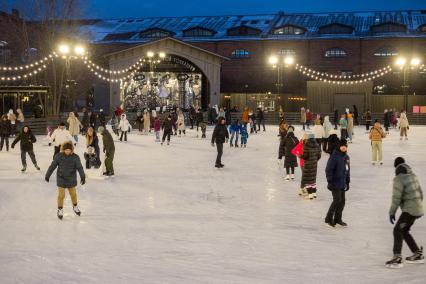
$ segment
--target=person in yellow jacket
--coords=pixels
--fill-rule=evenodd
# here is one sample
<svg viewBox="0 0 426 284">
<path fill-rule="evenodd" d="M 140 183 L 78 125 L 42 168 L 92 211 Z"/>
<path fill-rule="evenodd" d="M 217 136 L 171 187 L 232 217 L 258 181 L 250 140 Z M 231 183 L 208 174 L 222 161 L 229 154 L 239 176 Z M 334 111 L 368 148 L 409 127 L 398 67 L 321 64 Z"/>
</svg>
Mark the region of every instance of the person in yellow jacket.
<svg viewBox="0 0 426 284">
<path fill-rule="evenodd" d="M 379 122 L 375 122 L 375 123 L 369 134 L 369 139 L 371 140 L 372 150 L 372 163 L 374 166 L 377 162 L 381 165 L 383 164 L 382 159 L 382 139 L 386 137 L 386 135 Z"/>
<path fill-rule="evenodd" d="M 244 111 L 242 115 L 242 119 L 241 120 L 245 127 L 248 124 L 249 120 L 249 109 L 250 108 L 246 107 L 245 106 Z"/>
</svg>

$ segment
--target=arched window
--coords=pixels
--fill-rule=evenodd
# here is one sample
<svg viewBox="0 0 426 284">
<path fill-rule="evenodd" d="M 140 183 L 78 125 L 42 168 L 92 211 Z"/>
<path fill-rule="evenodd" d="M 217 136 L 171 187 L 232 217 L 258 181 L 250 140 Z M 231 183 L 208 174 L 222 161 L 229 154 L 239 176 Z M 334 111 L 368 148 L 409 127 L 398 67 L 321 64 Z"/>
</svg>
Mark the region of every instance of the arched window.
<svg viewBox="0 0 426 284">
<path fill-rule="evenodd" d="M 397 23 L 381 23 L 383 24 L 374 25 L 370 27 L 370 31 L 374 33 L 389 33 L 404 32 L 404 34 L 407 30 L 407 28 L 405 25 Z"/>
<path fill-rule="evenodd" d="M 186 37 L 209 37 L 214 36 L 217 32 L 213 30 L 201 27 L 192 27 L 194 28 L 190 28 L 183 31 L 183 36 Z"/>
<path fill-rule="evenodd" d="M 148 29 L 144 31 L 140 32 L 140 37 L 143 38 L 159 38 L 170 37 L 174 36 L 174 33 L 170 31 L 162 29 L 156 28 L 151 28 L 153 29 Z"/>
<path fill-rule="evenodd" d="M 228 29 L 227 31 L 227 35 L 230 36 L 254 36 L 259 35 L 261 34 L 261 30 L 251 27 L 243 25 L 240 26 Z"/>
<path fill-rule="evenodd" d="M 328 58 L 336 58 L 347 57 L 347 55 L 346 51 L 341 48 L 332 48 L 325 51 L 324 56 Z"/>
<path fill-rule="evenodd" d="M 399 54 L 397 50 L 395 48 L 391 47 L 382 47 L 378 49 L 372 54 L 376 57 L 386 57 L 397 56 Z"/>
<path fill-rule="evenodd" d="M 331 23 L 333 24 L 330 24 L 319 27 L 318 32 L 320 34 L 352 34 L 354 29 L 352 26 L 336 23 Z"/>
<path fill-rule="evenodd" d="M 306 29 L 305 28 L 292 25 L 284 25 L 284 26 L 274 29 L 273 32 L 274 35 L 301 35 L 305 33 L 306 31 Z"/>
<path fill-rule="evenodd" d="M 232 51 L 231 56 L 233 58 L 237 58 L 235 59 L 242 58 L 249 58 L 250 56 L 250 55 L 249 51 L 248 51 L 244 49 L 234 49 L 236 50 Z"/>
<path fill-rule="evenodd" d="M 285 49 L 280 49 L 278 52 L 279 55 L 288 56 L 294 56 L 296 55 L 296 51 L 294 49 L 290 49 L 284 48 Z"/>
<path fill-rule="evenodd" d="M 0 39 L 0 64 L 2 64 L 4 65 L 9 63 L 11 59 L 11 51 L 9 47 L 7 42 L 5 41 L 1 41 Z"/>
</svg>

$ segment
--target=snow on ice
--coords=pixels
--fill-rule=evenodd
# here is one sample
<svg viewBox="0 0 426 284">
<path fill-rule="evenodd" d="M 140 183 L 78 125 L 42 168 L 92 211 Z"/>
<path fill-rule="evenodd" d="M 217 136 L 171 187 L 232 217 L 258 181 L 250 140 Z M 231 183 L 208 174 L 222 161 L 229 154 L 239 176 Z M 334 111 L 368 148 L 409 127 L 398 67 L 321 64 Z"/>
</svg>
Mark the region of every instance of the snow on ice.
<svg viewBox="0 0 426 284">
<path fill-rule="evenodd" d="M 352 169 L 351 188 L 348 194 L 343 219 L 350 226 L 345 229 L 331 229 L 324 225 L 325 214 L 331 201 L 331 194 L 326 188 L 324 169 L 328 155 L 323 155 L 318 168 L 318 200 L 308 201 L 299 198 L 300 168 L 296 168 L 296 182 L 284 181 L 284 169 L 277 162 L 278 140 L 276 127 L 269 126 L 267 132 L 249 136 L 247 149 L 225 147 L 223 160 L 225 169 L 214 169 L 215 150 L 208 140 L 196 139 L 196 131 L 190 131 L 185 138 L 172 137 L 171 146 L 160 146 L 153 136 L 131 134 L 127 143 L 116 142 L 115 177 L 103 180 L 96 170 L 87 170 L 89 177 L 86 185 L 78 188 L 79 205 L 82 211 L 82 217 L 75 216 L 68 196 L 64 206 L 65 216 L 61 222 L 56 216 L 56 195 L 55 176 L 48 184 L 44 180 L 44 173 L 51 160 L 53 151 L 40 136 L 34 150 L 43 172 L 37 172 L 29 162 L 27 173 L 21 174 L 19 145 L 8 153 L 0 152 L 0 283 L 265 283 L 425 283 L 426 269 L 425 265 L 407 265 L 401 270 L 388 270 L 383 265 L 392 255 L 392 227 L 388 220 L 392 179 L 394 174 L 393 161 L 396 155 L 403 155 L 425 185 L 426 127 L 410 127 L 409 141 L 400 141 L 397 131 L 393 131 L 383 144 L 384 166 L 371 166 L 370 144 L 362 127 L 357 128 L 354 143 L 349 145 Z M 414 224 L 412 232 L 419 245 L 426 245 L 426 222 L 423 217 Z M 83 160 L 84 139 L 80 137 L 77 152 Z M 412 254 L 404 243 L 403 256 Z"/>
</svg>

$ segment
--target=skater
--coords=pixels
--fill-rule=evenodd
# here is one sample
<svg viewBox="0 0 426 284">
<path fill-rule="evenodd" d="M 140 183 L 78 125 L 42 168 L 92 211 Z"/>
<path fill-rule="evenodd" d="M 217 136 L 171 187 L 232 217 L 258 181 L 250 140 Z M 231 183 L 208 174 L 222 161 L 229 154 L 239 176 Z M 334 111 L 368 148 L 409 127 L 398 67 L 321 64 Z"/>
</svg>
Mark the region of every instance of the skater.
<svg viewBox="0 0 426 284">
<path fill-rule="evenodd" d="M 323 147 L 322 148 L 324 152 L 327 152 L 328 143 L 328 139 L 332 130 L 333 130 L 333 126 L 329 120 L 329 116 L 325 116 L 324 119 L 323 125 L 324 131 L 324 136 L 322 142 Z"/>
<path fill-rule="evenodd" d="M 339 111 L 336 109 L 335 108 L 333 121 L 334 123 L 334 129 L 336 130 L 338 129 L 339 119 Z"/>
<path fill-rule="evenodd" d="M 97 135 L 95 131 L 92 127 L 89 127 L 87 131 L 86 138 L 86 145 L 87 149 L 92 148 L 93 150 L 93 154 L 91 157 L 95 159 L 98 166 L 95 168 L 99 168 L 100 164 L 101 166 L 100 155 L 99 140 Z M 86 168 L 91 168 L 88 166 L 87 159 L 86 160 Z M 89 149 L 88 152 L 89 154 Z"/>
<path fill-rule="evenodd" d="M 82 126 L 82 127 L 81 131 L 82 135 L 86 135 L 87 130 L 89 126 L 89 117 L 88 112 L 86 108 L 83 108 L 83 117 L 81 122 Z"/>
<path fill-rule="evenodd" d="M 315 137 L 315 139 L 320 147 L 321 147 L 323 140 L 325 136 L 325 133 L 323 125 L 321 125 L 321 122 L 318 118 L 316 121 L 315 119 L 315 124 L 312 130 L 313 133 Z"/>
<path fill-rule="evenodd" d="M 229 127 L 229 132 L 231 137 L 230 138 L 230 147 L 234 147 L 235 146 L 236 148 L 240 146 L 238 146 L 238 141 L 240 130 L 242 126 L 240 124 L 238 119 L 236 119 Z M 234 138 L 235 136 L 235 145 L 233 144 Z"/>
<path fill-rule="evenodd" d="M 224 108 L 220 108 L 218 113 L 216 117 L 217 122 L 221 116 L 222 117 L 225 118 L 226 116 L 226 112 L 225 114 Z M 226 123 L 226 118 L 225 121 Z"/>
<path fill-rule="evenodd" d="M 265 121 L 264 112 L 260 106 L 257 110 L 257 120 L 258 130 L 260 133 L 260 126 L 262 125 L 264 133 L 266 131 L 265 126 Z"/>
<path fill-rule="evenodd" d="M 20 134 L 16 137 L 11 146 L 12 150 L 18 142 L 20 142 L 21 158 L 22 165 L 23 167 L 21 171 L 25 172 L 27 168 L 26 157 L 27 152 L 34 166 L 37 170 L 40 170 L 39 165 L 38 167 L 37 163 L 33 148 L 33 144 L 36 142 L 36 138 L 33 134 L 28 126 L 24 126 Z"/>
<path fill-rule="evenodd" d="M 279 132 L 278 137 L 280 137 L 280 141 L 278 154 L 278 158 L 280 161 L 283 159 L 281 158 L 285 156 L 285 142 L 287 135 L 289 126 L 284 122 L 279 125 Z"/>
<path fill-rule="evenodd" d="M 121 117 L 119 124 L 119 130 L 121 131 L 121 135 L 119 140 L 122 141 L 123 141 L 123 136 L 126 143 L 127 139 L 127 133 L 131 130 L 131 126 L 128 120 L 126 114 L 122 114 Z"/>
<path fill-rule="evenodd" d="M 256 116 L 254 112 L 250 112 L 249 115 L 250 131 L 251 135 L 252 133 L 256 133 L 257 135 L 257 129 L 256 125 L 257 121 L 256 120 Z"/>
<path fill-rule="evenodd" d="M 101 165 L 100 161 L 99 161 L 95 152 L 95 150 L 93 147 L 89 146 L 88 148 L 87 146 L 87 152 L 84 153 L 84 157 L 86 162 L 86 169 L 90 169 L 93 167 L 96 169 L 98 169 Z"/>
<path fill-rule="evenodd" d="M 17 129 L 18 133 L 21 133 L 23 125 L 24 125 L 25 118 L 23 113 L 21 109 L 18 108 L 16 111 L 17 112 L 17 116 L 16 120 L 17 124 Z"/>
<path fill-rule="evenodd" d="M 60 152 L 60 148 L 65 142 L 69 142 L 70 141 L 75 144 L 74 138 L 71 135 L 67 129 L 66 131 L 65 124 L 61 122 L 58 127 L 58 128 L 54 130 L 50 138 L 49 147 L 53 142 L 54 144 L 54 153 L 53 157 Z"/>
<path fill-rule="evenodd" d="M 389 112 L 386 108 L 384 111 L 384 125 L 386 133 L 387 134 L 389 134 L 390 120 L 390 110 Z"/>
<path fill-rule="evenodd" d="M 118 139 L 119 135 L 119 123 L 117 117 L 114 115 L 112 115 L 112 117 L 109 122 L 109 123 L 111 126 L 111 128 L 113 132 L 117 137 Z"/>
<path fill-rule="evenodd" d="M 366 125 L 366 133 L 369 133 L 370 128 L 372 120 L 372 117 L 370 109 L 369 111 L 368 109 L 364 116 L 365 117 Z"/>
<path fill-rule="evenodd" d="M 345 139 L 345 141 L 348 137 L 348 122 L 345 114 L 342 114 L 339 123 L 340 128 L 341 132 L 341 139 Z"/>
<path fill-rule="evenodd" d="M 115 152 L 115 145 L 112 137 L 109 131 L 105 128 L 101 126 L 98 129 L 98 134 L 99 132 L 102 136 L 103 144 L 103 153 L 105 153 L 105 157 L 106 157 L 104 162 L 106 171 L 102 175 L 109 176 L 113 176 L 114 174 L 114 170 L 113 163 Z"/>
<path fill-rule="evenodd" d="M 178 116 L 176 110 L 174 110 L 171 114 L 172 127 L 173 129 L 174 134 L 173 133 L 171 134 L 176 136 L 177 134 L 177 122 Z"/>
<path fill-rule="evenodd" d="M 170 138 L 172 134 L 173 136 L 173 124 L 172 117 L 171 115 L 167 115 L 169 116 L 164 120 L 162 125 L 163 135 L 161 144 L 162 146 L 166 139 L 167 136 L 167 145 L 170 145 Z"/>
<path fill-rule="evenodd" d="M 7 115 L 9 122 L 10 120 L 11 126 L 11 135 L 13 138 L 16 134 L 17 129 L 16 128 L 16 119 L 17 119 L 15 114 L 13 110 L 11 109 L 10 109 Z"/>
<path fill-rule="evenodd" d="M 191 106 L 189 110 L 189 119 L 191 127 L 190 126 L 191 131 L 194 127 L 194 121 L 196 121 L 196 118 L 197 114 L 195 109 L 194 106 Z"/>
<path fill-rule="evenodd" d="M 158 116 L 156 116 L 154 120 L 154 130 L 156 138 L 155 142 L 160 142 L 160 138 L 161 124 L 160 120 Z"/>
<path fill-rule="evenodd" d="M 347 153 L 347 140 L 341 139 L 338 148 L 334 150 L 329 159 L 325 171 L 328 185 L 327 188 L 332 192 L 333 200 L 330 206 L 325 219 L 325 223 L 332 227 L 339 225 L 343 227 L 347 227 L 346 223 L 342 221 L 342 213 L 345 206 L 345 193 L 350 189 L 350 159 Z"/>
<path fill-rule="evenodd" d="M 376 122 L 373 127 L 370 131 L 369 138 L 371 140 L 372 152 L 372 163 L 374 166 L 377 162 L 381 165 L 383 164 L 382 159 L 382 140 L 387 136 L 381 127 L 379 122 Z"/>
<path fill-rule="evenodd" d="M 6 150 L 8 153 L 9 149 L 9 137 L 11 134 L 11 124 L 7 117 L 7 115 L 3 115 L 1 118 L 0 125 L 0 136 L 1 140 L 0 145 L 0 151 L 4 150 L 3 149 L 4 144 L 6 144 Z"/>
<path fill-rule="evenodd" d="M 408 140 L 407 133 L 409 129 L 409 124 L 407 116 L 405 112 L 402 112 L 400 116 L 399 124 L 400 130 L 400 140 L 404 139 L 403 138 L 403 136 L 405 136 L 405 140 Z"/>
<path fill-rule="evenodd" d="M 298 167 L 297 158 L 292 152 L 293 149 L 298 145 L 299 141 L 295 136 L 294 133 L 294 127 L 289 125 L 288 129 L 284 144 L 284 154 L 285 158 L 284 162 L 284 166 L 286 170 L 286 175 L 285 180 L 294 180 L 295 167 Z"/>
<path fill-rule="evenodd" d="M 82 125 L 78 119 L 75 115 L 74 112 L 69 112 L 69 116 L 67 120 L 68 126 L 68 130 L 71 135 L 72 136 L 73 136 L 75 142 L 78 142 L 78 136 L 80 132 L 80 127 L 82 127 Z"/>
<path fill-rule="evenodd" d="M 308 109 L 306 109 L 306 123 L 307 129 L 310 129 L 310 124 L 312 123 L 313 117 L 313 113 Z"/>
<path fill-rule="evenodd" d="M 348 113 L 347 116 L 347 120 L 348 124 L 347 127 L 348 143 L 352 143 L 353 138 L 354 122 L 354 117 L 352 113 Z"/>
<path fill-rule="evenodd" d="M 242 119 L 241 119 L 243 126 L 247 126 L 247 125 L 249 122 L 249 109 L 250 108 L 246 107 L 245 106 L 244 111 L 242 115 Z"/>
<path fill-rule="evenodd" d="M 359 114 L 359 113 L 356 105 L 353 105 L 353 116 L 355 125 L 359 125 L 359 120 L 358 122 Z"/>
<path fill-rule="evenodd" d="M 212 147 L 216 142 L 217 152 L 217 156 L 215 164 L 216 169 L 217 168 L 221 168 L 225 166 L 222 163 L 221 159 L 223 152 L 223 144 L 228 142 L 229 136 L 229 134 L 227 128 L 225 124 L 225 119 L 224 117 L 220 117 L 216 126 L 213 132 L 211 141 Z"/>
<path fill-rule="evenodd" d="M 327 148 L 326 153 L 330 154 L 330 156 L 333 152 L 335 150 L 339 148 L 339 145 L 340 141 L 337 135 L 337 131 L 333 129 L 330 132 L 330 134 L 327 140 Z"/>
<path fill-rule="evenodd" d="M 135 123 L 134 121 L 134 126 L 136 126 L 137 125 L 139 133 L 142 133 L 143 131 L 143 121 L 144 121 L 142 112 L 141 111 L 137 111 L 136 116 Z"/>
<path fill-rule="evenodd" d="M 99 116 L 98 115 L 99 119 L 99 123 L 101 127 L 102 126 L 105 127 L 106 121 L 105 113 L 104 113 L 103 109 L 100 109 Z"/>
<path fill-rule="evenodd" d="M 306 112 L 304 107 L 302 107 L 300 113 L 300 121 L 302 125 L 303 130 L 305 130 L 307 118 L 306 116 Z"/>
<path fill-rule="evenodd" d="M 143 118 L 143 122 L 144 130 L 145 134 L 149 134 L 147 133 L 151 132 L 151 119 L 149 111 L 146 108 L 144 111 Z"/>
<path fill-rule="evenodd" d="M 186 132 L 185 119 L 184 115 L 181 109 L 180 111 L 179 109 L 178 114 L 177 121 L 177 125 L 179 133 L 179 137 L 181 137 L 182 132 L 186 137 Z"/>
<path fill-rule="evenodd" d="M 386 266 L 390 268 L 401 268 L 403 264 L 401 252 L 402 250 L 403 240 L 405 241 L 412 252 L 413 255 L 405 259 L 407 264 L 424 263 L 423 247 L 419 248 L 414 239 L 410 233 L 410 230 L 415 221 L 424 215 L 423 202 L 423 193 L 418 179 L 412 170 L 410 166 L 407 165 L 402 157 L 397 157 L 394 162 L 395 172 L 395 176 L 393 180 L 393 186 L 392 201 L 389 213 L 391 225 L 395 223 L 395 214 L 399 207 L 401 210 L 401 214 L 395 225 L 393 232 L 394 240 L 393 251 L 394 257 L 386 263 Z"/>
<path fill-rule="evenodd" d="M 78 155 L 74 153 L 74 148 L 72 143 L 68 142 L 62 145 L 62 149 L 63 151 L 57 154 L 49 167 L 45 177 L 46 182 L 49 182 L 51 176 L 57 168 L 57 176 L 58 198 L 57 200 L 58 204 L 57 218 L 62 219 L 63 217 L 63 206 L 65 195 L 65 189 L 68 189 L 72 202 L 73 206 L 73 210 L 76 215 L 80 216 L 81 212 L 78 206 L 77 193 L 76 194 L 77 179 L 77 174 L 76 176 L 77 170 L 80 176 L 81 181 L 81 185 L 85 185 L 85 175 L 80 159 Z"/>
<path fill-rule="evenodd" d="M 240 129 L 240 135 L 241 145 L 241 149 L 242 147 L 246 148 L 247 147 L 247 143 L 249 135 L 247 129 L 247 128 L 242 125 Z"/>
<path fill-rule="evenodd" d="M 306 141 L 303 146 L 303 150 L 302 159 L 304 160 L 304 164 L 302 172 L 302 188 L 305 188 L 307 193 L 305 196 L 306 199 L 313 199 L 317 197 L 316 191 L 316 186 L 317 170 L 318 162 L 321 157 L 321 151 L 320 147 L 316 142 L 314 134 L 309 133 Z"/>
</svg>

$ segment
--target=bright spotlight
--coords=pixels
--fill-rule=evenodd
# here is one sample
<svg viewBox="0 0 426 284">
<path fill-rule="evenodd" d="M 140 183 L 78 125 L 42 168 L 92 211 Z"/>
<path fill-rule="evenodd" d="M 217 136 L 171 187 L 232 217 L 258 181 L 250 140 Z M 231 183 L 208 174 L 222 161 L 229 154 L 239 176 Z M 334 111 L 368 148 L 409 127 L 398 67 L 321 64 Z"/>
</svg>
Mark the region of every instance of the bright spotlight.
<svg viewBox="0 0 426 284">
<path fill-rule="evenodd" d="M 396 63 L 397 66 L 403 67 L 406 63 L 406 58 L 402 57 L 398 57 L 400 58 L 397 58 Z"/>
<path fill-rule="evenodd" d="M 420 58 L 412 58 L 410 63 L 412 67 L 413 66 L 419 66 L 421 62 Z"/>
<path fill-rule="evenodd" d="M 276 65 L 278 62 L 278 58 L 275 56 L 271 56 L 269 59 L 269 63 L 272 65 Z"/>
<path fill-rule="evenodd" d="M 150 51 L 148 51 L 147 54 L 148 57 L 150 58 L 154 57 L 154 52 Z"/>
<path fill-rule="evenodd" d="M 65 44 L 61 44 L 60 46 L 59 44 L 58 50 L 60 53 L 64 55 L 69 54 L 70 50 L 70 47 L 69 46 Z"/>
<path fill-rule="evenodd" d="M 163 52 L 160 52 L 159 55 L 160 58 L 165 58 L 166 56 L 167 55 Z"/>
<path fill-rule="evenodd" d="M 284 63 L 287 65 L 293 65 L 295 60 L 294 61 L 294 57 L 288 56 L 286 58 L 285 56 Z"/>
<path fill-rule="evenodd" d="M 77 45 L 76 47 L 75 45 L 74 52 L 76 55 L 80 55 L 80 56 L 85 54 L 85 48 L 83 46 L 79 45 Z"/>
</svg>

